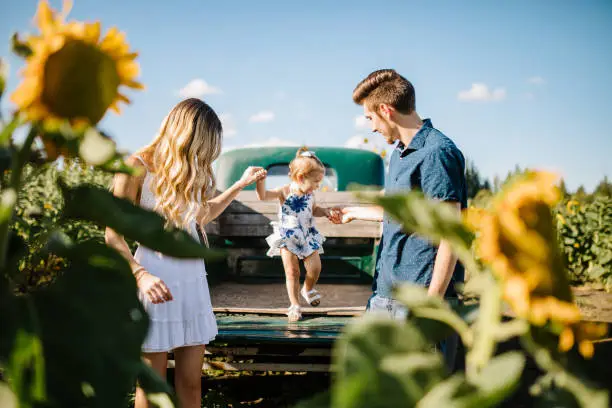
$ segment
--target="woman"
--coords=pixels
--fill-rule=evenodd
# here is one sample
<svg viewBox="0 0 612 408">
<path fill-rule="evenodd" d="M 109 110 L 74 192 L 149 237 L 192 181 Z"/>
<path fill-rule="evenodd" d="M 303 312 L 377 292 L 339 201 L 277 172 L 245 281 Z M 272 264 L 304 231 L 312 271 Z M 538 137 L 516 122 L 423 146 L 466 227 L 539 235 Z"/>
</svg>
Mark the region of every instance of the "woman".
<svg viewBox="0 0 612 408">
<path fill-rule="evenodd" d="M 239 181 L 218 196 L 213 197 L 216 186 L 211 164 L 220 155 L 222 138 L 222 124 L 213 109 L 199 99 L 191 98 L 178 103 L 163 121 L 159 133 L 153 142 L 129 158 L 128 163 L 143 170 L 140 176 L 117 175 L 112 189 L 116 196 L 129 199 L 143 207 L 160 213 L 170 225 L 187 230 L 194 238 L 198 238 L 196 223 L 202 227 L 219 215 L 243 188 L 266 176 L 263 168 L 249 167 Z M 140 245 L 133 256 L 124 238 L 111 229 L 106 229 L 106 243 L 120 252 L 129 262 L 137 282 L 140 297 L 152 321 L 143 348 L 143 358 L 165 379 L 168 351 L 174 351 L 175 363 L 175 389 L 182 408 L 201 407 L 201 370 L 205 347 L 217 335 L 217 327 L 211 304 L 204 261 L 199 259 L 189 260 L 172 258 Z M 144 392 L 137 388 L 135 408 L 143 408 L 148 406 Z"/>
</svg>

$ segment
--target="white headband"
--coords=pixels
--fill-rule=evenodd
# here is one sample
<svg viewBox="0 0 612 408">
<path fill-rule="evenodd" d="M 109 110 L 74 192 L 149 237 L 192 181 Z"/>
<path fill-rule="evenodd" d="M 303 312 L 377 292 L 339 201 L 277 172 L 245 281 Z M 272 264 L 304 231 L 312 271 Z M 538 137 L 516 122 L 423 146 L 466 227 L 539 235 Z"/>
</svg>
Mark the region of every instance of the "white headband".
<svg viewBox="0 0 612 408">
<path fill-rule="evenodd" d="M 315 156 L 313 152 L 309 151 L 304 151 L 300 153 L 300 157 L 313 157 Z"/>
</svg>

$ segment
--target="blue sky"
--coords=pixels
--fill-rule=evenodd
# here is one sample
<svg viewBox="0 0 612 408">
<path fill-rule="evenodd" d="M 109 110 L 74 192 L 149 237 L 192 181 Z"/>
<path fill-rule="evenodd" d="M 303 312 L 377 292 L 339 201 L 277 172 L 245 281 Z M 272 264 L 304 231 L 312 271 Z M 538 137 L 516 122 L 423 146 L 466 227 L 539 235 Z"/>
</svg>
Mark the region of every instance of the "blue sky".
<svg viewBox="0 0 612 408">
<path fill-rule="evenodd" d="M 125 32 L 132 48 L 140 52 L 141 76 L 147 91 L 130 94 L 134 102 L 119 116 L 110 113 L 101 126 L 114 136 L 120 147 L 132 151 L 152 139 L 167 111 L 187 93 L 202 97 L 222 116 L 226 126 L 225 147 L 259 144 L 355 145 L 355 141 L 368 136 L 371 144 L 384 145 L 381 137 L 358 125 L 361 109 L 350 100 L 353 87 L 372 70 L 393 67 L 415 84 L 418 112 L 454 140 L 485 176 L 504 175 L 517 164 L 560 171 L 572 190 L 582 183 L 590 190 L 606 174 L 612 178 L 612 4 L 609 0 L 575 1 L 385 1 L 226 1 L 188 0 L 162 1 L 76 0 L 70 18 L 81 20 L 100 20 L 105 29 L 115 25 Z M 0 38 L 7 40 L 0 55 L 9 56 L 8 40 L 13 31 L 33 31 L 32 21 L 37 1 L 22 0 L 3 3 L 0 19 Z M 19 59 L 8 57 L 11 67 L 8 88 L 14 89 L 18 80 Z M 51 0 L 53 6 L 61 9 L 61 1 Z M 2 109 L 11 109 L 6 97 Z"/>
</svg>

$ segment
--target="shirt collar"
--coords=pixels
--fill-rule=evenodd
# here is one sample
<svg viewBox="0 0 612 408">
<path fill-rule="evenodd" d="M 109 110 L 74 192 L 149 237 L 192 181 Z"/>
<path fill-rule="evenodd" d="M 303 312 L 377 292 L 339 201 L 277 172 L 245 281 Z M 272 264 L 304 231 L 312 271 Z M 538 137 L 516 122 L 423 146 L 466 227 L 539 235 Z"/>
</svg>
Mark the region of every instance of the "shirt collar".
<svg viewBox="0 0 612 408">
<path fill-rule="evenodd" d="M 430 119 L 425 119 L 421 127 L 414 136 L 410 143 L 407 147 L 400 141 L 396 147 L 402 157 L 411 152 L 417 150 L 421 148 L 425 145 L 425 141 L 430 130 L 433 126 Z"/>
</svg>

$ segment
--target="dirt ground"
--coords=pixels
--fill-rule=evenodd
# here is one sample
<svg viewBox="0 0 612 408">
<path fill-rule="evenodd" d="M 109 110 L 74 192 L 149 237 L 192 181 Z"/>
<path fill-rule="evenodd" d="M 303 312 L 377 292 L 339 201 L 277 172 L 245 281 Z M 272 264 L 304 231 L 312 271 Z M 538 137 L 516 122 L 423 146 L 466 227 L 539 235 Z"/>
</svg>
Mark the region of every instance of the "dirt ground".
<svg viewBox="0 0 612 408">
<path fill-rule="evenodd" d="M 603 290 L 601 290 L 589 287 L 578 287 L 574 289 L 574 294 L 576 298 L 576 301 L 582 312 L 584 320 L 591 320 L 612 323 L 612 293 L 608 293 Z"/>
</svg>

